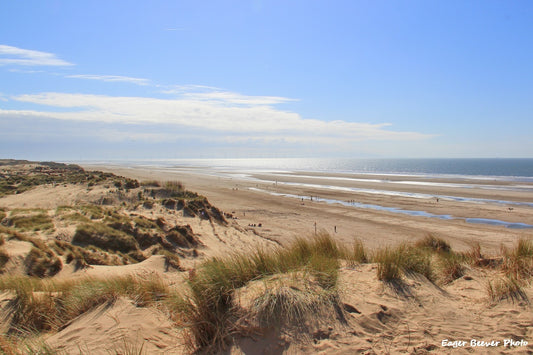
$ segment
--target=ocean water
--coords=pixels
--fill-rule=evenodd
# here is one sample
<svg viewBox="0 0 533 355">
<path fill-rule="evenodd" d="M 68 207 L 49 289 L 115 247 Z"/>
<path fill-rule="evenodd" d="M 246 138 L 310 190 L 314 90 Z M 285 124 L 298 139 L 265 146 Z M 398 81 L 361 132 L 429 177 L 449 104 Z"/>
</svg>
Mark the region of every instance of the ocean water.
<svg viewBox="0 0 533 355">
<path fill-rule="evenodd" d="M 338 158 L 333 159 L 323 158 L 281 158 L 277 159 L 195 159 L 161 160 L 142 163 L 149 165 L 158 165 L 168 167 L 207 167 L 215 169 L 221 169 L 243 171 L 268 171 L 272 172 L 299 171 L 339 173 L 370 174 L 411 175 L 430 176 L 456 177 L 501 178 L 505 180 L 528 181 L 533 181 L 533 159 L 528 158 L 520 159 L 513 159 L 509 158 L 503 159 L 490 158 L 484 159 L 360 159 Z"/>
</svg>

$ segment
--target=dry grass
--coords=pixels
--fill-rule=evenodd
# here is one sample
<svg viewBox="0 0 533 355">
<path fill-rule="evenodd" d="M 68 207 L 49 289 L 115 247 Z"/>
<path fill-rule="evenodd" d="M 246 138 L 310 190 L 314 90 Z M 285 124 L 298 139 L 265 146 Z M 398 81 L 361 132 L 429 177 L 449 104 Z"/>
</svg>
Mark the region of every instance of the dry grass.
<svg viewBox="0 0 533 355">
<path fill-rule="evenodd" d="M 9 254 L 8 254 L 2 249 L 0 249 L 0 273 L 2 272 L 4 267 L 7 263 L 9 260 Z"/>
<path fill-rule="evenodd" d="M 51 245 L 51 246 L 58 255 L 65 255 L 66 264 L 75 263 L 76 268 L 83 268 L 89 265 L 124 265 L 122 257 L 117 254 L 107 252 L 99 248 L 92 246 L 82 248 L 67 242 L 55 240 Z"/>
<path fill-rule="evenodd" d="M 450 252 L 451 250 L 451 246 L 445 241 L 430 234 L 427 235 L 427 236 L 421 239 L 414 244 L 415 247 L 420 248 L 425 248 L 435 252 Z"/>
<path fill-rule="evenodd" d="M 510 277 L 501 277 L 487 283 L 487 291 L 489 299 L 492 303 L 496 303 L 505 300 L 509 300 L 513 302 L 518 301 L 524 301 L 530 303 L 527 296 L 523 289 L 523 282 L 514 278 Z"/>
<path fill-rule="evenodd" d="M 249 311 L 242 317 L 246 317 L 248 322 L 256 322 L 258 327 L 264 329 L 279 328 L 297 328 L 304 333 L 308 333 L 309 328 L 314 324 L 322 322 L 331 322 L 341 308 L 337 292 L 323 289 L 318 283 L 314 282 L 303 273 L 297 273 L 271 278 L 262 282 L 261 291 L 258 296 L 252 299 Z M 257 288 L 257 283 L 253 287 Z"/>
<path fill-rule="evenodd" d="M 179 181 L 165 181 L 164 186 L 165 189 L 171 192 L 180 192 L 185 190 L 184 187 L 183 183 Z"/>
<path fill-rule="evenodd" d="M 161 183 L 159 181 L 155 180 L 143 180 L 145 181 L 141 181 L 141 186 L 144 187 L 161 187 Z"/>
<path fill-rule="evenodd" d="M 44 213 L 38 213 L 40 214 L 28 215 L 16 215 L 5 218 L 4 222 L 7 226 L 11 226 L 15 228 L 19 229 L 23 231 L 33 231 L 48 230 L 52 230 L 54 227 L 53 221 L 51 217 Z"/>
<path fill-rule="evenodd" d="M 0 354 L 7 355 L 25 355 L 29 354 L 36 355 L 63 355 L 65 352 L 54 350 L 41 339 L 23 339 L 19 338 L 0 335 Z"/>
<path fill-rule="evenodd" d="M 203 263 L 189 281 L 190 293 L 182 299 L 176 302 L 176 309 L 180 309 L 183 323 L 187 325 L 196 348 L 213 351 L 223 348 L 227 345 L 229 336 L 234 329 L 238 313 L 235 308 L 233 299 L 235 290 L 244 286 L 250 281 L 260 279 L 270 275 L 302 270 L 311 274 L 323 290 L 333 290 L 337 284 L 340 251 L 336 243 L 329 235 L 323 233 L 308 239 L 297 239 L 285 249 L 278 249 L 270 251 L 260 250 L 245 254 L 235 254 L 226 258 L 213 258 Z"/>
<path fill-rule="evenodd" d="M 530 239 L 520 239 L 512 250 L 503 249 L 503 260 L 502 269 L 506 275 L 510 278 L 518 280 L 530 280 L 533 276 L 533 241 Z"/>
<path fill-rule="evenodd" d="M 373 258 L 377 264 L 377 276 L 378 280 L 387 281 L 391 281 L 400 280 L 402 276 L 400 265 L 400 255 L 397 250 L 393 249 L 389 247 L 386 247 L 381 249 L 376 252 Z"/>
<path fill-rule="evenodd" d="M 486 266 L 487 263 L 489 263 L 487 259 L 485 259 L 481 252 L 481 246 L 479 242 L 470 242 L 470 248 L 466 251 L 460 252 L 456 254 L 462 259 L 462 261 L 465 263 L 472 266 Z"/>
<path fill-rule="evenodd" d="M 62 265 L 61 261 L 49 247 L 41 249 L 33 247 L 30 251 L 25 260 L 24 263 L 26 267 L 26 274 L 30 276 L 43 277 L 47 277 L 52 276 L 56 274 L 62 269 Z"/>
<path fill-rule="evenodd" d="M 355 238 L 352 244 L 351 249 L 343 249 L 341 254 L 343 259 L 347 261 L 348 266 L 357 266 L 355 265 L 366 263 L 370 261 L 370 258 L 361 240 Z"/>
<path fill-rule="evenodd" d="M 41 277 L 53 276 L 62 269 L 62 263 L 54 252 L 43 240 L 36 238 L 27 236 L 0 225 L 0 233 L 7 234 L 9 239 L 15 239 L 31 243 L 33 246 L 24 261 L 27 275 Z"/>
<path fill-rule="evenodd" d="M 92 245 L 101 248 L 105 250 L 118 251 L 125 253 L 138 250 L 138 245 L 135 239 L 130 235 L 101 223 L 93 222 L 95 223 L 88 223 L 78 226 L 71 242 L 76 245 L 85 246 Z"/>
<path fill-rule="evenodd" d="M 464 268 L 462 264 L 463 259 L 461 255 L 450 252 L 440 253 L 436 265 L 438 277 L 441 284 L 448 284 L 464 275 Z"/>
<path fill-rule="evenodd" d="M 377 251 L 374 257 L 374 259 L 377 264 L 377 276 L 379 280 L 390 282 L 400 280 L 403 274 L 409 275 L 412 274 L 419 274 L 424 276 L 430 280 L 434 280 L 434 275 L 431 263 L 431 255 L 426 249 L 406 244 L 401 244 L 394 248 L 386 247 Z"/>
<path fill-rule="evenodd" d="M 10 303 L 14 316 L 10 325 L 10 333 L 16 333 L 20 334 L 56 330 L 60 328 L 76 317 L 101 304 L 115 301 L 118 297 L 122 296 L 130 298 L 139 306 L 149 306 L 169 296 L 169 289 L 163 281 L 154 277 L 146 279 L 130 276 L 118 277 L 107 279 L 94 279 L 90 278 L 67 281 L 43 280 L 35 278 L 1 276 L 0 281 L 0 290 L 14 292 L 15 298 Z"/>
</svg>

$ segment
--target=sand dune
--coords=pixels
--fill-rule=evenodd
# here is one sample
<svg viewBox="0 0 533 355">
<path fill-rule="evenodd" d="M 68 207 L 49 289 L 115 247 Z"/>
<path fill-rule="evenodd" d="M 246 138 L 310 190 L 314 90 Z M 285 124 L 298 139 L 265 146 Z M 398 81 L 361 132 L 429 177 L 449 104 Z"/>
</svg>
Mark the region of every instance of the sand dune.
<svg viewBox="0 0 533 355">
<path fill-rule="evenodd" d="M 466 223 L 465 217 L 501 219 L 513 222 L 533 223 L 533 207 L 503 203 L 424 198 L 319 188 L 310 186 L 283 184 L 297 182 L 327 185 L 332 182 L 319 174 L 312 177 L 260 175 L 254 181 L 187 172 L 157 171 L 106 166 L 101 169 L 140 179 L 180 180 L 190 189 L 206 195 L 209 201 L 228 215 L 227 222 L 187 215 L 182 210 L 166 207 L 160 203 L 146 208 L 142 203 L 114 203 L 106 206 L 120 229 L 120 218 L 161 226 L 152 230 L 163 236 L 176 226 L 186 226 L 200 243 L 193 247 L 175 248 L 179 255 L 179 267 L 170 265 L 165 255 L 150 254 L 155 246 L 141 248 L 146 257 L 143 261 L 121 265 L 79 265 L 67 261 L 67 254 L 55 255 L 61 259 L 62 270 L 50 279 L 58 282 L 99 278 L 108 279 L 130 275 L 145 280 L 156 278 L 172 289 L 184 294 L 190 292 L 187 281 L 194 278 L 203 261 L 214 256 L 249 255 L 258 250 L 272 250 L 282 245 L 287 246 L 297 237 L 313 237 L 316 229 L 328 232 L 343 248 L 347 248 L 356 236 L 370 250 L 414 241 L 429 234 L 446 241 L 457 251 L 466 251 L 477 241 L 485 257 L 479 265 L 463 265 L 464 269 L 458 277 L 446 283 L 431 281 L 418 274 L 405 274 L 400 282 L 378 281 L 376 263 L 349 265 L 342 260 L 335 289 L 336 298 L 297 327 L 285 325 L 261 327 L 255 317 L 257 299 L 280 286 L 295 291 L 312 290 L 318 286 L 308 272 L 281 273 L 249 281 L 235 291 L 233 301 L 240 319 L 233 320 L 239 327 L 231 333 L 227 354 L 303 354 L 312 353 L 335 354 L 357 353 L 368 354 L 401 353 L 533 353 L 533 311 L 529 302 L 533 295 L 531 282 L 523 284 L 520 297 L 491 300 L 487 291 L 488 283 L 502 277 L 502 270 L 490 264 L 502 261 L 491 257 L 501 253 L 500 246 L 513 247 L 518 239 L 531 237 L 531 229 L 513 229 L 485 224 Z M 137 305 L 130 299 L 121 296 L 80 315 L 54 332 L 45 332 L 38 337 L 54 350 L 70 354 L 144 353 L 149 354 L 179 354 L 191 352 L 191 336 L 187 331 L 188 324 L 157 302 L 153 306 Z M 67 243 L 71 241 L 79 222 L 67 219 L 60 206 L 101 205 L 104 197 L 111 198 L 117 194 L 108 185 L 50 184 L 39 186 L 23 193 L 0 197 L 0 204 L 6 216 L 43 214 L 51 218 L 54 229 L 17 230 L 29 240 L 9 236 L 13 227 L 6 228 L 3 249 L 11 256 L 4 269 L 4 275 L 21 275 L 27 272 L 29 253 L 39 243 L 31 238 L 53 245 L 57 240 Z M 374 176 L 360 176 L 353 181 L 342 180 L 341 187 L 396 190 L 405 185 L 404 192 L 456 196 L 521 203 L 532 200 L 529 186 L 519 192 L 483 188 L 484 181 L 474 182 L 480 187 L 464 190 L 459 181 L 421 180 L 422 184 L 403 184 L 397 179 L 387 183 L 376 182 Z M 326 199 L 363 203 L 458 216 L 455 220 L 420 217 L 327 202 Z M 8 332 L 14 316 L 11 307 L 17 296 L 9 291 L 0 294 L 0 316 L 4 321 L 3 333 Z M 46 292 L 33 292 L 38 297 L 46 297 Z M 282 194 L 300 195 L 298 199 Z M 103 223 L 100 216 L 93 223 Z"/>
</svg>

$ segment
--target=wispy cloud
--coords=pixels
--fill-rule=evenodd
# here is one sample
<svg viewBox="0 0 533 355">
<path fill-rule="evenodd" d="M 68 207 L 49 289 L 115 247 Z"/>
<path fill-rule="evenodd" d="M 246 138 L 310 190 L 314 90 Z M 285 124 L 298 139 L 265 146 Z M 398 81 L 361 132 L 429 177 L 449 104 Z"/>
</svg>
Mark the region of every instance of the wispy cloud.
<svg viewBox="0 0 533 355">
<path fill-rule="evenodd" d="M 100 75 L 82 74 L 77 75 L 68 75 L 65 77 L 69 78 L 84 79 L 91 80 L 95 80 L 107 82 L 123 82 L 128 83 L 145 86 L 150 84 L 150 80 L 142 78 L 129 77 L 125 76 L 109 75 Z"/>
<path fill-rule="evenodd" d="M 220 88 L 202 85 L 176 85 L 172 86 L 168 86 L 159 92 L 166 94 L 174 95 L 184 99 L 197 101 L 212 102 L 217 102 L 222 104 L 239 105 L 273 105 L 298 100 L 294 99 L 274 96 L 258 96 L 244 95 L 228 91 Z"/>
<path fill-rule="evenodd" d="M 41 70 L 34 70 L 22 69 L 16 68 L 12 68 L 7 71 L 15 73 L 31 74 L 42 73 L 45 71 Z"/>
<path fill-rule="evenodd" d="M 191 100 L 197 100 L 209 102 L 216 102 L 228 104 L 243 105 L 273 105 L 297 100 L 287 98 L 270 96 L 252 96 L 242 95 L 237 93 L 218 91 L 219 92 L 196 93 L 187 93 L 183 96 Z"/>
<path fill-rule="evenodd" d="M 219 88 L 211 86 L 201 85 L 190 84 L 188 85 L 156 85 L 161 88 L 160 92 L 162 93 L 172 95 L 179 95 L 195 93 L 203 93 L 210 92 L 225 91 Z"/>
<path fill-rule="evenodd" d="M 71 66 L 73 64 L 58 58 L 55 54 L 33 50 L 24 49 L 6 45 L 0 45 L 0 65 L 11 65 L 34 66 Z"/>
<path fill-rule="evenodd" d="M 235 141 L 250 139 L 268 141 L 283 140 L 297 143 L 306 142 L 317 142 L 325 144 L 371 140 L 409 141 L 429 138 L 431 135 L 414 132 L 399 132 L 386 129 L 391 126 L 386 123 L 375 124 L 360 122 L 330 121 L 303 118 L 297 113 L 277 109 L 274 104 L 289 100 L 277 97 L 250 97 L 232 93 L 217 94 L 211 100 L 209 95 L 202 96 L 202 100 L 195 98 L 162 99 L 141 97 L 119 97 L 95 95 L 56 93 L 51 92 L 32 95 L 11 96 L 11 100 L 60 108 L 56 111 L 42 110 L 0 110 L 0 116 L 16 115 L 26 117 L 52 118 L 62 120 L 111 123 L 115 124 L 160 126 L 169 127 L 181 127 L 192 130 L 207 137 L 224 137 L 228 140 Z"/>
</svg>

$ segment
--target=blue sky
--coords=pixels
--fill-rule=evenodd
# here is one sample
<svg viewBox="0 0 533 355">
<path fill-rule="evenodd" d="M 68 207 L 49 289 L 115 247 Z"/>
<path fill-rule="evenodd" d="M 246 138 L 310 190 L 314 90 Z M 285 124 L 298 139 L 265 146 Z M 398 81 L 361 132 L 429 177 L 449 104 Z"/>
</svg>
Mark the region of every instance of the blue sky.
<svg viewBox="0 0 533 355">
<path fill-rule="evenodd" d="M 4 1 L 0 2 L 0 157 L 47 160 L 292 157 L 533 157 L 533 3 L 529 1 L 333 1 L 102 1 Z"/>
</svg>

